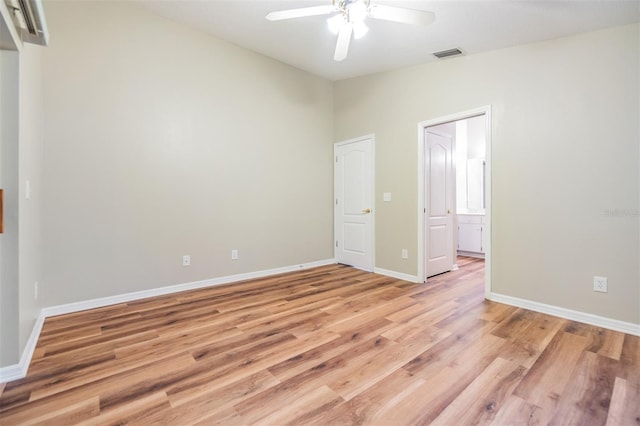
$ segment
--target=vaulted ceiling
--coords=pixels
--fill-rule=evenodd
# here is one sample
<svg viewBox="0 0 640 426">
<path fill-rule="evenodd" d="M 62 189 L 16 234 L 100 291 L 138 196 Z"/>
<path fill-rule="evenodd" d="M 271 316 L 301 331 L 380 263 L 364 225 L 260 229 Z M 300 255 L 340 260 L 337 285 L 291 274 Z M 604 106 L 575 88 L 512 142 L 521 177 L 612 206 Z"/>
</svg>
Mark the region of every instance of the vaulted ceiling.
<svg viewBox="0 0 640 426">
<path fill-rule="evenodd" d="M 337 37 L 329 32 L 326 23 L 327 15 L 272 22 L 265 19 L 267 12 L 301 7 L 325 5 L 331 0 L 169 0 L 147 0 L 140 3 L 161 15 L 312 73 L 333 80 L 338 80 L 436 60 L 432 52 L 458 47 L 467 55 L 621 25 L 640 21 L 640 1 L 532 0 L 417 1 L 413 0 L 370 0 L 374 3 L 415 9 L 433 11 L 436 17 L 434 24 L 423 27 L 369 19 L 367 24 L 371 30 L 364 38 L 352 41 L 347 59 L 339 63 L 332 60 Z"/>
</svg>

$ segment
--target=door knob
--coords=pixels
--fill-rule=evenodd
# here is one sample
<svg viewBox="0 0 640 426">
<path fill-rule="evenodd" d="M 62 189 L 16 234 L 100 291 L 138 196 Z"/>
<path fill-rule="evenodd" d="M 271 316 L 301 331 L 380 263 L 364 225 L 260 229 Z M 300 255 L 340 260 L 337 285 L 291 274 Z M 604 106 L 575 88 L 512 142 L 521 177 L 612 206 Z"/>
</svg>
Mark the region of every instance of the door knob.
<svg viewBox="0 0 640 426">
<path fill-rule="evenodd" d="M 371 213 L 371 209 L 369 208 L 365 208 L 367 209 L 362 210 L 362 213 L 369 214 L 367 213 Z"/>
</svg>

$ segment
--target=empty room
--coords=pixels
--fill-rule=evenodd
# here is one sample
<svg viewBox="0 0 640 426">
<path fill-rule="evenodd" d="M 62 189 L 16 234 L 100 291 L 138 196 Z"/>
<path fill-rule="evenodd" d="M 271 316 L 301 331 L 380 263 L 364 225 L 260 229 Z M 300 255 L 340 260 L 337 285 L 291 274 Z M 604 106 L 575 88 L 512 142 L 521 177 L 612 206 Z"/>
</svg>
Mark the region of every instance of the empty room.
<svg viewBox="0 0 640 426">
<path fill-rule="evenodd" d="M 193 0 L 1 0 L 0 15 L 0 425 L 142 424 L 199 425 L 637 425 L 640 421 L 640 5 L 639 1 Z"/>
</svg>

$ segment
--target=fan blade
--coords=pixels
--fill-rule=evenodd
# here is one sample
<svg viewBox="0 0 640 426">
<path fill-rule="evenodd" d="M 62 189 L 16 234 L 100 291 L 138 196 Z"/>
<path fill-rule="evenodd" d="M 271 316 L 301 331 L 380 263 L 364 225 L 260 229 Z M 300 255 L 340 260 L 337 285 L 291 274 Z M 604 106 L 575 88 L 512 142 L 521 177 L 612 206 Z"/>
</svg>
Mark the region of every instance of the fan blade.
<svg viewBox="0 0 640 426">
<path fill-rule="evenodd" d="M 352 33 L 353 29 L 352 25 L 346 23 L 341 29 L 338 35 L 336 47 L 334 55 L 334 61 L 340 61 L 344 60 L 347 56 L 348 51 Z"/>
<path fill-rule="evenodd" d="M 322 6 L 318 6 L 294 9 L 271 12 L 266 15 L 266 19 L 272 21 L 282 20 L 289 19 L 312 16 L 323 15 L 332 13 L 336 11 L 335 6 L 331 5 L 324 5 Z"/>
<path fill-rule="evenodd" d="M 409 9 L 390 6 L 380 5 L 371 5 L 370 17 L 376 19 L 384 20 L 401 23 L 416 25 L 426 25 L 431 24 L 435 18 L 434 12 Z"/>
</svg>

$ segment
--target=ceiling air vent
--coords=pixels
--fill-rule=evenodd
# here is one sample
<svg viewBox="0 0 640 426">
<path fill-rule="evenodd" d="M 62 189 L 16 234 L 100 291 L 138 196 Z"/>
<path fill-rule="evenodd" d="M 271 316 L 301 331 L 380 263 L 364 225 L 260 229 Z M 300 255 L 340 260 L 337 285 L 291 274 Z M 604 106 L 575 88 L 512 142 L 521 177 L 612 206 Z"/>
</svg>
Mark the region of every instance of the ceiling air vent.
<svg viewBox="0 0 640 426">
<path fill-rule="evenodd" d="M 457 48 L 453 48 L 455 49 L 451 49 L 437 52 L 433 53 L 433 55 L 440 59 L 442 59 L 453 56 L 459 55 L 463 54 L 461 50 Z"/>
</svg>

